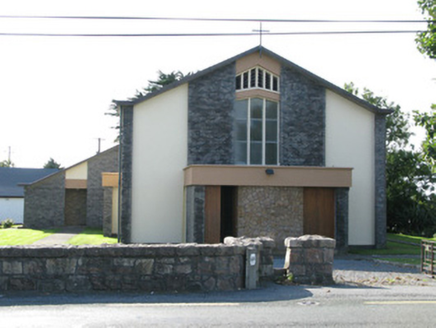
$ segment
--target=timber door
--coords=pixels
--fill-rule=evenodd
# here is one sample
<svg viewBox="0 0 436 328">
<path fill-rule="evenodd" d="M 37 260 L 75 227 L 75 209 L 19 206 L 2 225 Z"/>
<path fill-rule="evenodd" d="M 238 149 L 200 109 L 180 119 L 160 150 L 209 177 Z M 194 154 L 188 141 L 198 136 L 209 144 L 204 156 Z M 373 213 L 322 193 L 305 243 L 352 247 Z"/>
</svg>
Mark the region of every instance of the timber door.
<svg viewBox="0 0 436 328">
<path fill-rule="evenodd" d="M 205 212 L 204 235 L 204 243 L 221 243 L 226 236 L 236 236 L 237 196 L 237 187 L 225 186 L 206 186 L 205 193 Z"/>
<path fill-rule="evenodd" d="M 304 234 L 314 234 L 321 235 L 326 237 L 335 238 L 335 190 L 332 188 L 304 188 L 304 222 L 303 226 Z"/>
<path fill-rule="evenodd" d="M 205 190 L 205 213 L 204 236 L 204 243 L 220 243 L 221 219 L 221 186 L 207 186 Z"/>
</svg>

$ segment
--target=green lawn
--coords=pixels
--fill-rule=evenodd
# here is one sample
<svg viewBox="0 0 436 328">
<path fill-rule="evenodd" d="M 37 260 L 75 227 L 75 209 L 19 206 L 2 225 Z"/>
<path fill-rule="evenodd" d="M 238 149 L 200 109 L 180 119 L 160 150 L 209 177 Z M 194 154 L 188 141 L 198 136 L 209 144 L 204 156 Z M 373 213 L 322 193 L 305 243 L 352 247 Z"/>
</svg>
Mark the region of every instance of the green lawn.
<svg viewBox="0 0 436 328">
<path fill-rule="evenodd" d="M 387 241 L 387 247 L 383 249 L 356 249 L 350 250 L 350 254 L 371 255 L 420 255 L 420 247 L 418 246 L 403 244 L 395 242 Z"/>
<path fill-rule="evenodd" d="M 22 229 L 11 228 L 7 229 L 0 229 L 0 246 L 4 246 L 11 245 L 9 246 L 22 245 L 29 245 L 56 232 L 59 229 L 47 229 L 43 230 L 31 229 Z M 104 237 L 101 229 L 87 228 L 83 232 L 72 238 L 68 242 L 68 244 L 75 245 L 96 245 L 105 243 L 109 244 L 113 244 L 117 243 L 117 238 Z"/>
<path fill-rule="evenodd" d="M 425 240 L 436 241 L 436 238 L 426 238 L 418 236 L 413 236 L 409 235 L 399 234 L 388 233 L 387 236 L 388 239 L 394 241 L 398 241 L 414 243 L 419 244 L 421 243 L 421 240 Z"/>
<path fill-rule="evenodd" d="M 427 240 L 436 241 L 436 238 L 426 238 L 418 236 L 405 235 L 401 234 L 396 234 L 388 233 L 387 236 L 388 241 L 386 249 L 362 249 L 352 250 L 349 252 L 353 254 L 368 255 L 374 255 L 383 260 L 391 262 L 404 263 L 415 265 L 419 265 L 421 260 L 419 256 L 421 253 L 421 249 L 419 245 L 421 244 L 421 240 Z M 395 257 L 393 256 L 403 255 L 405 257 Z M 409 243 L 411 244 L 404 244 Z"/>
<path fill-rule="evenodd" d="M 58 230 L 54 229 L 37 230 L 33 229 L 22 229 L 11 228 L 7 229 L 0 229 L 0 246 L 13 245 L 29 245 L 36 241 L 46 237 L 56 232 Z"/>
<path fill-rule="evenodd" d="M 68 241 L 68 244 L 75 245 L 90 245 L 109 244 L 113 244 L 118 243 L 117 238 L 109 237 L 104 237 L 101 229 L 91 228 L 86 228 L 83 232 L 72 238 Z"/>
</svg>

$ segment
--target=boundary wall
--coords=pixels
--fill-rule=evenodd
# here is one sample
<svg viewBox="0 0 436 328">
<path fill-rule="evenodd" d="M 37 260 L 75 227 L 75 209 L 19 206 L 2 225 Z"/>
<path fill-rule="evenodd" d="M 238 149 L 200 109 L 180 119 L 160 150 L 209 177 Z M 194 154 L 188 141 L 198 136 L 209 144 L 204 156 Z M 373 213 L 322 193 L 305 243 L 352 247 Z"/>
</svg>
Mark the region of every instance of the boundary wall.
<svg viewBox="0 0 436 328">
<path fill-rule="evenodd" d="M 40 246 L 8 246 L 0 247 L 0 291 L 74 292 L 113 291 L 160 292 L 218 291 L 258 287 L 260 279 L 273 279 L 273 255 L 274 241 L 270 238 L 262 237 L 260 238 L 231 238 L 223 244 L 146 244 L 82 246 L 61 245 L 52 247 Z M 249 270 L 248 266 L 253 266 L 256 270 Z M 249 253 L 251 262 L 246 260 Z M 248 270 L 251 275 L 247 277 Z"/>
</svg>

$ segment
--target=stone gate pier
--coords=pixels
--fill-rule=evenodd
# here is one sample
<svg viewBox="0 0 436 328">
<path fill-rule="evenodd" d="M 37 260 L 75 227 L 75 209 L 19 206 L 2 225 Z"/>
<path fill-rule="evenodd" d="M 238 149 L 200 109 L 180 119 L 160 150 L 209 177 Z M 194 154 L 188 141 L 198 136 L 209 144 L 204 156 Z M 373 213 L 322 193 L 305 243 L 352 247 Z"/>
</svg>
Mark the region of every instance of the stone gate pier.
<svg viewBox="0 0 436 328">
<path fill-rule="evenodd" d="M 294 283 L 321 285 L 326 285 L 333 284 L 333 265 L 335 245 L 336 243 L 334 239 L 316 235 L 305 235 L 297 238 L 291 237 L 286 238 L 284 242 L 286 249 L 285 263 L 284 267 L 288 275 L 292 274 Z"/>
</svg>

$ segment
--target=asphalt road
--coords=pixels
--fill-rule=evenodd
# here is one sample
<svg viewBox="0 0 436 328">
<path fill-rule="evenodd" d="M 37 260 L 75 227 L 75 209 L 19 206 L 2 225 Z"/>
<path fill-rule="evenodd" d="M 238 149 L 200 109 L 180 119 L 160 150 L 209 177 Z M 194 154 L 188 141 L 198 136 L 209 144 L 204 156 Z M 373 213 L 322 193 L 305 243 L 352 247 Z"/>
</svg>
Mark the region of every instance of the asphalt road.
<svg viewBox="0 0 436 328">
<path fill-rule="evenodd" d="M 336 327 L 434 327 L 436 323 L 436 289 L 431 286 L 406 286 L 360 287 L 341 285 L 326 287 L 298 286 L 284 286 L 270 283 L 264 289 L 202 294 L 175 294 L 171 295 L 141 294 L 45 295 L 1 295 L 0 300 L 0 327 L 90 327 L 270 327 L 321 327 L 325 326 Z"/>
</svg>

